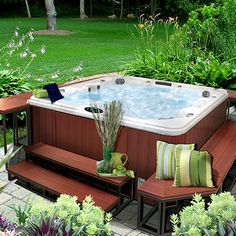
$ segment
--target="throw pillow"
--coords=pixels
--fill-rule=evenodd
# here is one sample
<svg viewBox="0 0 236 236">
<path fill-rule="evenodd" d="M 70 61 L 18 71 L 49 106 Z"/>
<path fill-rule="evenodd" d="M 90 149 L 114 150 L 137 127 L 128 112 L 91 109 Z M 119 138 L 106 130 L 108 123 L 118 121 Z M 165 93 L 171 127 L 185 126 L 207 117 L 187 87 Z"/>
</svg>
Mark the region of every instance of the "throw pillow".
<svg viewBox="0 0 236 236">
<path fill-rule="evenodd" d="M 195 146 L 194 144 L 171 144 L 161 141 L 157 141 L 156 149 L 157 157 L 156 177 L 156 178 L 161 179 L 174 179 L 175 173 L 175 159 L 174 157 L 176 148 L 193 150 Z"/>
<path fill-rule="evenodd" d="M 176 169 L 175 174 L 174 185 L 175 187 L 186 186 L 195 186 L 210 187 L 214 187 L 213 181 L 212 178 L 212 158 L 210 154 L 206 151 L 186 150 L 176 149 L 175 151 Z"/>
</svg>

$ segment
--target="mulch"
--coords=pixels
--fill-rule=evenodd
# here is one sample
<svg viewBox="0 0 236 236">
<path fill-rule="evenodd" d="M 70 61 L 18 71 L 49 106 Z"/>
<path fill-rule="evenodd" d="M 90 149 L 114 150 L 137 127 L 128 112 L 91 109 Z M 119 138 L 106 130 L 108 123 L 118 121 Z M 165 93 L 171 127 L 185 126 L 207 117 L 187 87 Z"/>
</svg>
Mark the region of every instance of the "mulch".
<svg viewBox="0 0 236 236">
<path fill-rule="evenodd" d="M 36 30 L 38 31 L 34 31 L 33 34 L 42 35 L 70 35 L 74 33 L 74 32 L 63 30 Z"/>
</svg>

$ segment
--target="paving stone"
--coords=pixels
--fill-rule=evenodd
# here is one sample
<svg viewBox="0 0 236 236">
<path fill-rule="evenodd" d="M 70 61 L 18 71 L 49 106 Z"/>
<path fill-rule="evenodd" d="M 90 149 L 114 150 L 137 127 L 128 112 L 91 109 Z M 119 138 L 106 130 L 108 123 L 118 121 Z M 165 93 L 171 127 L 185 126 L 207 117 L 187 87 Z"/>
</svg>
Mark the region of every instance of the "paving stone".
<svg viewBox="0 0 236 236">
<path fill-rule="evenodd" d="M 130 228 L 135 229 L 137 228 L 137 213 L 134 217 L 125 222 L 123 222 L 123 224 Z"/>
<path fill-rule="evenodd" d="M 112 221 L 110 225 L 111 227 L 111 229 L 113 232 L 122 236 L 124 236 L 128 234 L 132 231 L 132 229 L 116 221 Z"/>
<path fill-rule="evenodd" d="M 3 192 L 4 193 L 1 193 L 0 201 L 0 205 L 3 204 L 4 204 L 12 198 L 12 196 Z"/>
<path fill-rule="evenodd" d="M 11 194 L 15 191 L 19 190 L 21 188 L 19 186 L 15 184 L 12 184 L 10 185 L 5 189 L 4 190 L 5 193 Z"/>
<path fill-rule="evenodd" d="M 6 181 L 0 180 L 0 186 L 2 186 L 6 184 L 8 182 Z"/>
<path fill-rule="evenodd" d="M 124 210 L 117 215 L 115 219 L 119 221 L 120 222 L 126 222 L 130 220 L 138 214 L 132 211 L 129 211 L 129 210 L 125 208 Z"/>
<path fill-rule="evenodd" d="M 11 210 L 7 207 L 8 206 L 4 204 L 0 204 L 0 215 L 2 212 L 5 217 L 7 216 L 7 213 Z"/>
<path fill-rule="evenodd" d="M 4 181 L 8 181 L 8 176 L 6 172 L 4 171 L 5 172 L 1 172 L 0 175 L 0 180 Z"/>
<path fill-rule="evenodd" d="M 125 211 L 132 212 L 136 214 L 137 214 L 137 200 L 136 202 L 135 200 L 131 202 L 125 209 Z"/>
<path fill-rule="evenodd" d="M 142 234 L 137 235 L 140 236 L 152 236 L 152 234 L 140 233 Z"/>
<path fill-rule="evenodd" d="M 134 230 L 130 233 L 126 236 L 138 236 L 143 232 L 141 231 L 136 229 Z"/>
<path fill-rule="evenodd" d="M 16 191 L 12 192 L 12 195 L 17 198 L 19 199 L 23 199 L 28 196 L 32 194 L 33 193 L 28 190 L 23 188 L 19 188 L 21 189 L 17 189 Z"/>
<path fill-rule="evenodd" d="M 16 198 L 13 198 L 11 199 L 4 204 L 8 207 L 9 206 L 15 205 L 16 206 L 20 206 L 22 210 L 24 208 L 26 203 L 25 202 L 21 200 Z"/>
</svg>

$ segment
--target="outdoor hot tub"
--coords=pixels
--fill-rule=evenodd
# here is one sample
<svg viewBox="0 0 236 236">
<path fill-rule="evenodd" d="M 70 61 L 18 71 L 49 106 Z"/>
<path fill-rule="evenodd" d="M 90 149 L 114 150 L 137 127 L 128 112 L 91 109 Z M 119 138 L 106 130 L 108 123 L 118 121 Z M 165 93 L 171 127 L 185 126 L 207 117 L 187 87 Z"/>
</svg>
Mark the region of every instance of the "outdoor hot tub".
<svg viewBox="0 0 236 236">
<path fill-rule="evenodd" d="M 32 96 L 28 102 L 32 109 L 32 118 L 33 144 L 40 141 L 96 159 L 101 159 L 102 155 L 102 147 L 95 126 L 91 111 L 95 104 L 102 109 L 103 103 L 115 100 L 121 100 L 125 111 L 123 125 L 116 147 L 117 151 L 124 152 L 129 155 L 129 168 L 133 169 L 139 177 L 145 178 L 151 175 L 155 169 L 155 144 L 157 140 L 161 140 L 173 143 L 195 143 L 199 149 L 206 141 L 225 120 L 226 118 L 227 101 L 228 95 L 226 90 L 220 89 L 154 80 L 142 78 L 122 76 L 116 76 L 112 77 L 104 77 L 73 84 L 69 86 L 59 87 L 64 97 L 64 98 L 52 104 L 48 98 L 39 99 Z"/>
</svg>

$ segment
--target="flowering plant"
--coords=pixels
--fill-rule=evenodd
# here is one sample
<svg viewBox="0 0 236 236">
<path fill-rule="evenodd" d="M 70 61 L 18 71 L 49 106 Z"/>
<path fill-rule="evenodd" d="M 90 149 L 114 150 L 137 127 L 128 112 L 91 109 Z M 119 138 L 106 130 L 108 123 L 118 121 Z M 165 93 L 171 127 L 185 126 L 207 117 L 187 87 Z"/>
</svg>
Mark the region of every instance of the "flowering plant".
<svg viewBox="0 0 236 236">
<path fill-rule="evenodd" d="M 11 38 L 0 50 L 0 97 L 5 97 L 23 92 L 30 91 L 29 85 L 25 82 L 26 76 L 27 78 L 26 72 L 30 65 L 37 56 L 37 52 L 30 49 L 30 44 L 34 42 L 33 30 L 31 30 L 27 33 L 23 34 L 20 36 L 19 32 L 19 28 L 16 28 L 15 32 Z M 44 54 L 46 47 L 42 46 L 38 51 L 39 53 Z"/>
</svg>

